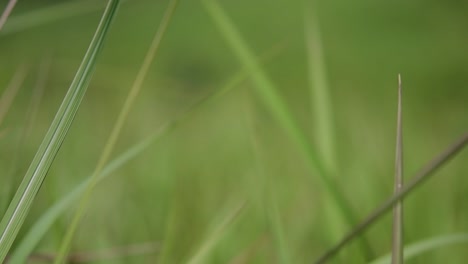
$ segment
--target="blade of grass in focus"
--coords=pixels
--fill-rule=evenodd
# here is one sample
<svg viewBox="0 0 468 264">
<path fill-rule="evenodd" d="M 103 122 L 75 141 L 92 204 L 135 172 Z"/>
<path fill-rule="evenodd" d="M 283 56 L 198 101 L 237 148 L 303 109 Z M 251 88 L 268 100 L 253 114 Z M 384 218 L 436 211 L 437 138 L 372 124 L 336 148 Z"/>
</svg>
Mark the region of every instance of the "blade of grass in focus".
<svg viewBox="0 0 468 264">
<path fill-rule="evenodd" d="M 307 136 L 300 128 L 283 100 L 277 92 L 274 84 L 266 75 L 261 67 L 254 59 L 255 57 L 227 15 L 218 3 L 212 0 L 202 0 L 205 8 L 218 28 L 220 32 L 237 56 L 240 61 L 252 74 L 252 80 L 261 99 L 286 132 L 291 139 L 303 153 L 311 169 L 317 173 L 323 184 L 325 190 L 329 193 L 333 200 L 332 206 L 337 207 L 337 210 L 341 212 L 348 223 L 351 227 L 355 222 L 354 213 L 345 197 L 335 184 L 329 173 L 324 165 L 320 160 L 318 154 L 309 142 Z"/>
<path fill-rule="evenodd" d="M 111 175 L 115 171 L 131 160 L 155 143 L 165 135 L 169 134 L 172 131 L 199 108 L 211 102 L 216 100 L 226 93 L 238 86 L 243 81 L 248 77 L 248 72 L 240 71 L 227 81 L 226 85 L 198 101 L 194 105 L 189 107 L 183 114 L 164 124 L 154 133 L 125 151 L 111 162 L 103 169 L 98 177 L 98 182 L 103 180 Z M 66 210 L 70 208 L 83 193 L 86 187 L 90 182 L 91 174 L 87 180 L 78 185 L 75 189 L 68 193 L 42 214 L 27 233 L 10 256 L 10 264 L 20 264 L 24 263 L 28 256 L 32 254 L 37 245 L 54 223 Z"/>
<path fill-rule="evenodd" d="M 319 257 L 314 263 L 326 263 L 332 258 L 344 247 L 354 239 L 359 236 L 395 205 L 399 201 L 418 187 L 432 176 L 439 169 L 458 154 L 468 143 L 468 131 L 460 138 L 432 160 L 421 169 L 407 184 L 403 186 L 401 190 L 395 193 L 372 212 L 361 222 L 355 227 L 336 244 Z"/>
<path fill-rule="evenodd" d="M 1 32 L 7 20 L 15 6 L 17 2 L 17 0 L 9 0 L 9 1 L 4 11 L 0 17 L 0 30 Z"/>
<path fill-rule="evenodd" d="M 219 240 L 224 236 L 227 231 L 240 216 L 246 206 L 246 201 L 241 202 L 230 210 L 226 215 L 219 219 L 215 220 L 214 227 L 212 231 L 209 235 L 204 241 L 199 248 L 193 255 L 186 263 L 191 264 L 200 264 L 207 263 L 206 259 L 209 254 L 215 247 Z"/>
<path fill-rule="evenodd" d="M 0 264 L 4 260 L 23 222 L 40 187 L 65 137 L 77 111 L 90 81 L 96 61 L 97 57 L 101 50 L 106 36 L 117 9 L 119 0 L 110 0 L 88 49 L 71 85 L 52 123 L 35 156 L 22 182 L 8 208 L 0 224 Z"/>
<path fill-rule="evenodd" d="M 404 247 L 404 260 L 407 261 L 413 258 L 428 252 L 444 247 L 457 244 L 468 243 L 468 234 L 464 233 L 461 234 L 447 235 L 435 237 L 418 242 L 408 245 Z M 391 254 L 388 254 L 369 263 L 370 264 L 390 264 L 392 256 Z"/>
<path fill-rule="evenodd" d="M 98 181 L 98 178 L 105 165 L 108 161 L 121 132 L 122 128 L 135 101 L 141 89 L 143 83 L 149 71 L 149 69 L 155 57 L 173 15 L 178 4 L 178 0 L 171 0 L 165 12 L 160 25 L 154 37 L 135 80 L 130 90 L 128 95 L 115 123 L 108 140 L 100 157 L 97 165 L 91 177 L 91 180 L 86 189 L 80 201 L 79 205 L 67 230 L 63 241 L 61 245 L 56 259 L 54 263 L 59 264 L 65 262 L 72 240 L 89 202 L 94 188 Z"/>
<path fill-rule="evenodd" d="M 402 117 L 402 94 L 401 77 L 402 76 L 398 75 L 398 98 L 397 121 L 396 151 L 395 166 L 395 180 L 394 192 L 396 193 L 401 190 L 403 183 L 403 160 Z M 397 202 L 393 209 L 393 227 L 392 250 L 392 264 L 403 264 L 403 205 L 401 201 Z"/>
</svg>

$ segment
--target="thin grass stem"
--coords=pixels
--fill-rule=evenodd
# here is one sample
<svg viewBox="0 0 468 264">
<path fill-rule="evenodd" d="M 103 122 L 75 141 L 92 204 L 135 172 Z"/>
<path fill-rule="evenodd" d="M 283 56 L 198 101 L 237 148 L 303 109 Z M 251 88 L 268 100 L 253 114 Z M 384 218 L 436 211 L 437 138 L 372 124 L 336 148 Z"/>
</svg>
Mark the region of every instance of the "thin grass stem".
<svg viewBox="0 0 468 264">
<path fill-rule="evenodd" d="M 351 241 L 360 235 L 379 219 L 399 201 L 418 187 L 424 182 L 428 180 L 439 169 L 458 154 L 468 143 L 468 132 L 423 167 L 407 184 L 403 186 L 401 190 L 395 193 L 372 212 L 337 244 L 328 250 L 313 263 L 326 263 Z"/>
<path fill-rule="evenodd" d="M 402 189 L 403 183 L 403 143 L 402 120 L 402 94 L 401 75 L 398 75 L 398 98 L 397 121 L 396 151 L 395 166 L 394 193 L 398 192 Z M 393 226 L 392 249 L 392 264 L 403 264 L 403 204 L 401 200 L 394 205 L 393 212 Z"/>
</svg>

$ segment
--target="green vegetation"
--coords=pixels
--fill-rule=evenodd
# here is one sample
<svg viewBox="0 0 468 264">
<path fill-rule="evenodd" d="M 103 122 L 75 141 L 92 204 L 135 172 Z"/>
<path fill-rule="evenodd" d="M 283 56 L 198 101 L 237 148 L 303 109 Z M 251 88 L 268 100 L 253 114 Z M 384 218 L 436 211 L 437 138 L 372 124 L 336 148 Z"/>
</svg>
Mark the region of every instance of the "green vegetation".
<svg viewBox="0 0 468 264">
<path fill-rule="evenodd" d="M 390 263 L 392 248 L 392 218 L 390 213 L 395 203 L 404 207 L 403 228 L 400 257 L 407 263 L 462 263 L 468 256 L 465 250 L 468 215 L 463 202 L 467 193 L 468 151 L 462 151 L 468 140 L 466 118 L 468 111 L 466 32 L 466 4 L 435 1 L 377 3 L 369 1 L 316 1 L 311 5 L 303 1 L 136 0 L 120 1 L 68 1 L 18 1 L 0 29 L 0 118 L 0 262 L 25 263 L 28 257 L 32 263 L 68 262 L 119 263 L 310 263 L 322 257 L 332 263 Z M 404 169 L 404 187 L 394 194 L 396 120 L 399 72 L 403 78 L 403 99 Z M 464 134 L 455 151 L 446 153 L 453 161 L 433 160 Z"/>
</svg>

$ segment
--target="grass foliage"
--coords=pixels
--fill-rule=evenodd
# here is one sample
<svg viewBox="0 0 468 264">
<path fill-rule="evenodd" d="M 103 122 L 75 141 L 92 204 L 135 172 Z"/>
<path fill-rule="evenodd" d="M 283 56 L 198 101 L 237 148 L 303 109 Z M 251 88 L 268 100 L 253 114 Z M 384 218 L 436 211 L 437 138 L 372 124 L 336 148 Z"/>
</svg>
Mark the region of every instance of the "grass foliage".
<svg viewBox="0 0 468 264">
<path fill-rule="evenodd" d="M 374 264 L 460 262 L 468 257 L 458 246 L 467 243 L 468 213 L 459 202 L 466 194 L 466 181 L 462 177 L 468 168 L 462 161 L 441 169 L 462 152 L 468 142 L 466 118 L 466 79 L 462 71 L 465 46 L 457 46 L 466 35 L 461 27 L 455 40 L 445 29 L 457 30 L 454 23 L 465 16 L 445 4 L 426 4 L 423 10 L 398 21 L 406 26 L 389 24 L 391 11 L 404 17 L 406 10 L 419 10 L 417 3 L 372 4 L 363 1 L 339 3 L 291 1 L 156 1 L 68 1 L 53 3 L 33 3 L 11 0 L 4 3 L 0 18 L 0 57 L 13 62 L 2 64 L 0 74 L 0 195 L 0 263 L 20 264 L 41 260 L 57 263 L 293 263 L 364 262 Z M 399 71 L 405 72 L 405 113 L 402 106 L 401 77 L 396 98 L 394 78 Z M 392 148 L 395 111 L 397 116 L 395 165 L 392 169 Z M 429 30 L 419 13 L 440 19 Z M 453 234 L 420 240 L 435 229 Z M 63 99 L 57 95 L 75 75 Z M 447 148 L 443 146 L 461 132 L 462 136 Z M 80 43 L 94 32 L 91 43 Z M 92 20 L 103 10 L 99 24 Z M 440 177 L 422 187 L 434 174 Z M 403 122 L 406 140 L 403 157 Z M 393 220 L 384 216 L 393 209 Z M 437 58 L 436 49 L 446 52 Z M 77 72 L 69 65 L 79 64 Z M 104 45 L 109 48 L 100 57 Z M 37 58 L 41 58 L 34 76 Z M 418 164 L 427 164 L 417 171 Z"/>
</svg>

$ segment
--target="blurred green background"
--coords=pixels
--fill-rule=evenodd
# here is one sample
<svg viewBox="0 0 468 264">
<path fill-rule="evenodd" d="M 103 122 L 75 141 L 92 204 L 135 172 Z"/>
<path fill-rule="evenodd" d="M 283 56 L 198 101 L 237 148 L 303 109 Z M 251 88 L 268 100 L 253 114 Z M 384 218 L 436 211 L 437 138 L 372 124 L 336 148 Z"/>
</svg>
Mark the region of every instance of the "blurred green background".
<svg viewBox="0 0 468 264">
<path fill-rule="evenodd" d="M 221 217 L 241 200 L 249 200 L 248 206 L 222 237 L 207 258 L 205 263 L 281 263 L 272 233 L 271 220 L 265 211 L 264 192 L 270 193 L 277 206 L 281 225 L 294 263 L 309 263 L 337 241 L 346 230 L 330 228 L 331 216 L 326 213 L 327 200 L 317 178 L 312 175 L 300 153 L 255 95 L 249 79 L 227 93 L 191 111 L 193 104 L 225 86 L 230 79 L 243 68 L 199 1 L 181 0 L 150 74 L 119 140 L 115 156 L 152 133 L 165 123 L 187 112 L 191 115 L 173 130 L 98 186 L 72 251 L 90 251 L 149 241 L 161 242 L 161 251 L 149 255 L 113 260 L 107 263 L 185 263 L 196 251 Z M 315 2 L 313 10 L 319 23 L 325 68 L 333 111 L 338 175 L 335 179 L 361 220 L 393 192 L 394 150 L 396 124 L 397 74 L 402 73 L 404 94 L 403 108 L 405 175 L 407 179 L 467 129 L 468 113 L 468 1 L 410 1 L 330 0 Z M 55 114 L 79 65 L 101 16 L 105 1 L 95 1 L 90 11 L 74 7 L 72 11 L 52 8 L 70 1 L 25 1 L 18 3 L 0 36 L 0 91 L 4 90 L 19 67 L 26 67 L 27 76 L 0 128 L 0 187 L 0 212 L 4 212 Z M 19 236 L 53 203 L 69 192 L 92 172 L 169 1 L 130 0 L 122 4 L 82 105 Z M 318 143 L 310 90 L 304 20 L 308 2 L 284 0 L 229 1 L 219 1 L 256 55 L 269 54 L 262 65 L 312 142 Z M 405 200 L 405 242 L 409 243 L 440 235 L 466 232 L 468 225 L 467 194 L 468 152 L 466 151 Z M 407 263 L 463 263 L 468 257 L 465 244 L 435 250 L 413 259 Z M 389 213 L 366 233 L 377 256 L 388 253 L 391 247 L 391 218 Z M 40 243 L 37 252 L 56 252 L 74 209 L 70 209 Z M 32 121 L 28 121 L 31 100 L 39 73 L 51 61 L 42 98 Z M 350 247 L 347 256 L 358 264 L 362 259 L 357 248 Z M 89 0 L 77 6 L 90 6 Z"/>
</svg>

